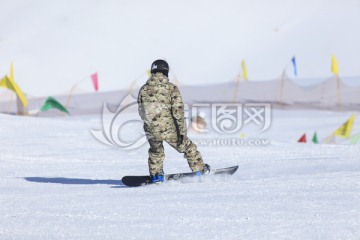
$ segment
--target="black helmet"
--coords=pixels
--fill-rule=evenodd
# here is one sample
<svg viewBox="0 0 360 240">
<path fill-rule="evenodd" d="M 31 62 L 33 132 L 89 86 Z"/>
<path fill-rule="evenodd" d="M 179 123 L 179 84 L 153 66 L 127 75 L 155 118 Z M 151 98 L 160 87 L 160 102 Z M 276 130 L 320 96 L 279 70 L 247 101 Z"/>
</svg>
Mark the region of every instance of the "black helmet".
<svg viewBox="0 0 360 240">
<path fill-rule="evenodd" d="M 159 60 L 154 61 L 151 66 L 151 73 L 153 74 L 159 72 L 163 73 L 166 76 L 168 76 L 169 68 L 169 66 L 167 62 L 163 60 L 159 59 Z"/>
</svg>

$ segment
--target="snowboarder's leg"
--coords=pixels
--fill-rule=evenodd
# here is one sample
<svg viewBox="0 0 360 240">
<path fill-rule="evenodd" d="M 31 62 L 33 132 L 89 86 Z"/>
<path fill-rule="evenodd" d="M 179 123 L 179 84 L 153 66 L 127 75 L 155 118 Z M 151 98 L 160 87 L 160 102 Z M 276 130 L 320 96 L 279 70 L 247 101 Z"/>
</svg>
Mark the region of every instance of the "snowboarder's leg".
<svg viewBox="0 0 360 240">
<path fill-rule="evenodd" d="M 196 171 L 203 171 L 204 167 L 204 163 L 202 157 L 200 153 L 197 149 L 197 146 L 191 140 L 187 138 L 185 141 L 185 150 L 184 157 L 187 159 L 190 169 L 195 172 Z"/>
<path fill-rule="evenodd" d="M 162 141 L 157 141 L 149 139 L 150 148 L 149 149 L 149 159 L 148 157 L 149 171 L 151 176 L 159 175 L 163 175 L 163 161 L 165 157 L 163 143 Z"/>
<path fill-rule="evenodd" d="M 197 148 L 196 144 L 193 143 L 190 139 L 186 137 L 187 138 L 183 141 L 186 143 L 179 145 L 177 145 L 177 140 L 171 141 L 167 141 L 169 144 L 179 152 L 184 153 L 184 158 L 186 158 L 188 162 L 190 168 L 193 172 L 202 171 L 204 170 L 204 163 L 201 155 Z"/>
</svg>

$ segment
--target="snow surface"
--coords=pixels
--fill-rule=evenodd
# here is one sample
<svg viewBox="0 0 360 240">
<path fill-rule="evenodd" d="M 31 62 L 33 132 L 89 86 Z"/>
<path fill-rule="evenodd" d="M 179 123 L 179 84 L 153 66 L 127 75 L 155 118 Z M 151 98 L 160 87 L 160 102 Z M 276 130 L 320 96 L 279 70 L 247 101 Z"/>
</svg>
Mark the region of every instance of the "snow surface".
<svg viewBox="0 0 360 240">
<path fill-rule="evenodd" d="M 239 73 L 241 60 L 246 59 L 249 80 L 268 80 L 278 78 L 294 54 L 297 59 L 299 78 L 318 78 L 325 79 L 331 76 L 330 67 L 330 56 L 334 53 L 338 59 L 340 76 L 359 76 L 360 54 L 360 0 L 317 0 L 313 1 L 293 0 L 220 0 L 203 1 L 133 0 L 60 0 L 56 1 L 34 0 L 1 0 L 0 5 L 1 12 L 0 17 L 0 77 L 9 73 L 10 62 L 14 63 L 15 79 L 24 92 L 34 96 L 46 96 L 68 92 L 77 81 L 85 80 L 78 86 L 92 91 L 90 73 L 99 72 L 100 90 L 105 91 L 127 88 L 133 80 L 137 79 L 148 70 L 153 60 L 160 58 L 166 58 L 174 75 L 184 84 L 214 83 L 230 81 Z M 293 77 L 291 65 L 287 68 L 289 76 Z"/>
<path fill-rule="evenodd" d="M 205 160 L 214 168 L 239 165 L 239 169 L 233 176 L 192 179 L 181 182 L 169 182 L 161 185 L 136 188 L 128 188 L 121 183 L 122 176 L 147 174 L 147 146 L 131 151 L 124 151 L 101 144 L 90 135 L 89 129 L 100 129 L 100 116 L 92 116 L 73 118 L 68 117 L 53 119 L 0 115 L 0 190 L 0 239 L 204 239 L 360 239 L 360 145 L 331 145 L 299 144 L 295 142 L 305 130 L 310 136 L 316 129 L 321 137 L 332 131 L 347 119 L 350 113 L 275 110 L 273 114 L 272 127 L 263 135 L 254 130 L 243 128 L 244 137 L 269 139 L 270 144 L 261 146 L 198 146 Z M 186 160 L 171 148 L 166 147 L 165 173 L 188 171 Z M 189 136 L 193 139 L 211 140 L 217 137 L 214 133 L 202 135 L 190 131 Z M 360 132 L 359 121 L 355 121 L 354 132 Z"/>
</svg>

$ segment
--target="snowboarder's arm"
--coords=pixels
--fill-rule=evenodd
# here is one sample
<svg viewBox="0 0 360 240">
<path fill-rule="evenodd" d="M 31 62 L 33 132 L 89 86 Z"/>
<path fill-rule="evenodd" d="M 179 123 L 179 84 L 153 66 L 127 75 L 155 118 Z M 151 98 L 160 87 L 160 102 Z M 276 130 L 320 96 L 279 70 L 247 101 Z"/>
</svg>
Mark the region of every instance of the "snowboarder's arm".
<svg viewBox="0 0 360 240">
<path fill-rule="evenodd" d="M 174 90 L 173 90 L 171 95 L 172 113 L 176 125 L 178 129 L 179 134 L 184 136 L 185 134 L 186 136 L 186 127 L 184 113 L 184 106 L 180 92 L 177 86 L 174 86 Z"/>
<path fill-rule="evenodd" d="M 144 105 L 142 99 L 142 87 L 139 92 L 137 100 L 138 106 L 138 111 L 141 118 L 143 121 L 145 118 L 145 112 Z"/>
</svg>

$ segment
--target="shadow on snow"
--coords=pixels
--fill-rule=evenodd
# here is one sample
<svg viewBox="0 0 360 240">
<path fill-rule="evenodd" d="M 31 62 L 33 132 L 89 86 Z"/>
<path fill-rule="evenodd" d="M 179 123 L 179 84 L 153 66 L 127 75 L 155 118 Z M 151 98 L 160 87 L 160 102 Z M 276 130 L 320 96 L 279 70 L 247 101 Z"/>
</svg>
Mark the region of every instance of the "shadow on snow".
<svg viewBox="0 0 360 240">
<path fill-rule="evenodd" d="M 120 188 L 122 187 L 126 187 L 122 182 L 121 180 L 115 180 L 107 179 L 109 180 L 89 179 L 69 178 L 64 178 L 60 177 L 56 178 L 38 177 L 25 177 L 24 179 L 27 181 L 31 182 L 44 183 L 67 184 L 72 185 L 72 184 L 77 185 L 91 185 L 100 184 L 111 185 L 115 185 Z"/>
</svg>

